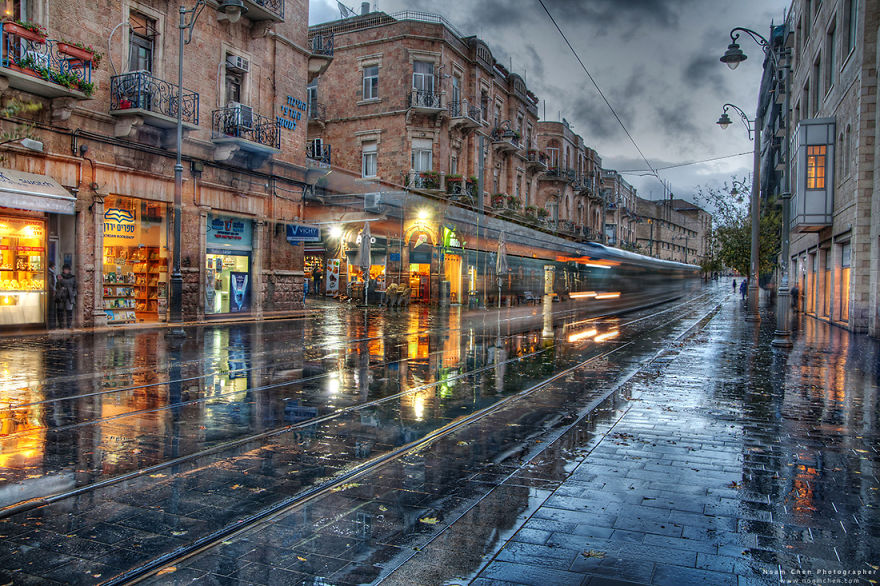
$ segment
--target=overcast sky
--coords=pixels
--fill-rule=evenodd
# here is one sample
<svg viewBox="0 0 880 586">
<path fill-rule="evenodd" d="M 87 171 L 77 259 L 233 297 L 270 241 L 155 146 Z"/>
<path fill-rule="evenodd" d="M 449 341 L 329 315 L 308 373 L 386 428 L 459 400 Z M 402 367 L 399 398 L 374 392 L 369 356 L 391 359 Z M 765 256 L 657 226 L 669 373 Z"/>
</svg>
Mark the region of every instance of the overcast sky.
<svg viewBox="0 0 880 586">
<path fill-rule="evenodd" d="M 725 102 L 732 102 L 753 115 L 761 73 L 762 55 L 758 46 L 748 39 L 741 44 L 749 59 L 734 72 L 718 61 L 728 45 L 730 28 L 743 25 L 768 36 L 770 24 L 782 22 L 789 0 L 543 0 L 654 168 L 752 151 L 745 128 L 739 123 L 722 131 L 715 123 Z M 541 101 L 539 115 L 557 121 L 560 115 L 603 157 L 603 166 L 620 170 L 646 169 L 641 158 L 565 44 L 537 0 L 378 0 L 378 9 L 389 13 L 402 10 L 421 10 L 442 14 L 465 35 L 476 34 L 486 41 L 498 61 L 522 76 Z M 703 164 L 661 171 L 661 177 L 671 182 L 676 197 L 690 198 L 697 186 L 719 185 L 733 175 L 743 177 L 751 172 L 751 154 Z M 310 25 L 340 18 L 336 0 L 310 0 Z M 658 199 L 663 190 L 656 178 L 627 174 L 626 178 L 637 187 L 642 197 Z M 348 6 L 360 11 L 360 0 L 346 0 Z"/>
</svg>

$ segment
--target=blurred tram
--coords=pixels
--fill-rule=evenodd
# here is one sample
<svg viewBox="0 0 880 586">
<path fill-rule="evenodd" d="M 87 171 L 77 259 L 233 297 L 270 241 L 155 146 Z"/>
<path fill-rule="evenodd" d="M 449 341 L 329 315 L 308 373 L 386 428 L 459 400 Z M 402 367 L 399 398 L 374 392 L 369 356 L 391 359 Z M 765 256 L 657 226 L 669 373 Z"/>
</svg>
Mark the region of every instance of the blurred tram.
<svg viewBox="0 0 880 586">
<path fill-rule="evenodd" d="M 556 241 L 553 247 L 565 250 L 552 250 L 535 243 L 528 249 L 533 257 L 519 256 L 514 249 L 507 254 L 508 276 L 502 279 L 501 290 L 502 298 L 525 302 L 551 299 L 555 301 L 569 301 L 575 304 L 588 303 L 600 309 L 628 310 L 648 306 L 683 297 L 700 287 L 700 267 L 693 265 L 657 259 L 595 243 L 567 243 L 561 246 Z M 496 303 L 499 290 L 495 270 L 497 255 L 493 252 L 468 250 L 468 264 L 472 267 L 468 276 L 468 292 L 473 299 L 485 297 L 490 305 Z"/>
</svg>

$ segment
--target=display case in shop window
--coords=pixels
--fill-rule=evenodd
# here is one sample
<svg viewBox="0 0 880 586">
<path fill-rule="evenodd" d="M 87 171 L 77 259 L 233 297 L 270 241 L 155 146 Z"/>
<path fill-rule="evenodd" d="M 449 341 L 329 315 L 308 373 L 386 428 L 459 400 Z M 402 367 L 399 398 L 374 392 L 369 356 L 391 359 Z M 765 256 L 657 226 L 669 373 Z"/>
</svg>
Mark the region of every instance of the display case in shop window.
<svg viewBox="0 0 880 586">
<path fill-rule="evenodd" d="M 165 259 L 160 257 L 160 247 L 138 246 L 140 247 L 108 246 L 105 250 L 104 269 L 104 307 L 110 324 L 118 324 L 151 321 L 158 321 L 160 306 L 164 300 L 166 268 Z"/>
<path fill-rule="evenodd" d="M 44 323 L 46 298 L 45 227 L 43 219 L 0 216 L 0 326 L 28 325 Z"/>
</svg>

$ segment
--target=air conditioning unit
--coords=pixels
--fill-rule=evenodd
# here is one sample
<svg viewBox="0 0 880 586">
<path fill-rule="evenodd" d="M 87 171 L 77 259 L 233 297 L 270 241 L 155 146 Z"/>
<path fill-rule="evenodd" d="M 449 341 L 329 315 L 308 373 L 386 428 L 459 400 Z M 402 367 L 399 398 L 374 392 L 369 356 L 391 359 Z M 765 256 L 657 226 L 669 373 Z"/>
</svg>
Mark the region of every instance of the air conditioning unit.
<svg viewBox="0 0 880 586">
<path fill-rule="evenodd" d="M 244 128 L 249 129 L 253 127 L 253 109 L 249 106 L 235 102 L 230 102 L 228 108 L 235 111 L 235 125 L 240 128 Z"/>
<path fill-rule="evenodd" d="M 249 60 L 237 55 L 227 55 L 226 60 L 226 65 L 228 69 L 238 73 L 247 73 L 249 70 Z"/>
</svg>

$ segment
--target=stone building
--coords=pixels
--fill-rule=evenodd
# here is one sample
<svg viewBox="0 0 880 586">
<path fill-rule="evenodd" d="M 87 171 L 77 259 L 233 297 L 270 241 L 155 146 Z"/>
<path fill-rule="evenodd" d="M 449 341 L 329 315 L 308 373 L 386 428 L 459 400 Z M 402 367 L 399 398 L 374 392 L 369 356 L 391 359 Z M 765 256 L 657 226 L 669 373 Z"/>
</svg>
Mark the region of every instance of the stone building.
<svg viewBox="0 0 880 586">
<path fill-rule="evenodd" d="M 684 200 L 676 199 L 669 199 L 654 201 L 636 197 L 637 213 L 641 220 L 636 226 L 637 248 L 640 253 L 657 258 L 693 264 L 698 264 L 706 258 L 711 230 L 711 216 L 699 207 Z"/>
<path fill-rule="evenodd" d="M 790 273 L 792 286 L 798 286 L 800 309 L 808 315 L 856 331 L 880 335 L 880 295 L 877 288 L 880 277 L 880 176 L 875 172 L 880 154 L 877 150 L 877 36 L 880 6 L 864 0 L 793 0 L 782 35 L 791 53 L 791 180 L 792 204 Z M 767 84 L 767 91 L 778 93 L 780 84 Z"/>
<path fill-rule="evenodd" d="M 309 88 L 310 119 L 308 139 L 313 160 L 360 172 L 363 178 L 454 194 L 476 205 L 474 180 L 478 173 L 478 155 L 481 139 L 485 148 L 485 206 L 523 206 L 535 197 L 537 173 L 543 168 L 537 153 L 537 99 L 519 75 L 508 71 L 494 59 L 488 46 L 476 37 L 465 37 L 442 17 L 412 11 L 390 15 L 379 11 L 311 27 L 310 36 L 314 41 L 333 37 L 334 63 Z"/>
<path fill-rule="evenodd" d="M 602 170 L 601 177 L 601 195 L 605 209 L 605 242 L 612 245 L 627 248 L 633 248 L 636 241 L 636 226 L 639 218 L 636 204 L 637 194 L 636 189 L 625 180 L 616 170 Z"/>
<path fill-rule="evenodd" d="M 534 204 L 539 209 L 544 210 L 553 227 L 562 232 L 589 239 L 600 241 L 602 237 L 602 223 L 601 219 L 603 200 L 601 187 L 601 159 L 595 150 L 585 145 L 583 138 L 573 132 L 567 121 L 542 121 L 538 123 L 538 144 L 547 164 L 547 170 L 538 176 L 538 188 Z"/>
<path fill-rule="evenodd" d="M 303 247 L 288 242 L 286 224 L 301 217 L 301 194 L 310 177 L 305 163 L 306 89 L 309 74 L 316 74 L 330 61 L 326 47 L 308 48 L 306 0 L 244 0 L 244 14 L 212 1 L 201 7 L 184 54 L 184 91 L 178 95 L 178 6 L 159 0 L 125 0 L 118 2 L 23 0 L 8 3 L 12 18 L 34 24 L 23 29 L 9 22 L 3 24 L 0 78 L 6 131 L 22 121 L 33 125 L 32 141 L 5 144 L 0 178 L 0 232 L 3 275 L 0 284 L 6 302 L 0 308 L 0 326 L 45 325 L 51 317 L 47 267 L 71 264 L 80 284 L 74 323 L 90 325 L 160 322 L 167 319 L 174 233 L 173 214 L 177 108 L 184 120 L 181 254 L 184 320 L 200 320 L 220 316 L 259 316 L 296 309 L 301 304 Z M 100 61 L 90 47 L 106 53 Z M 38 111 L 17 104 L 37 104 Z"/>
</svg>

